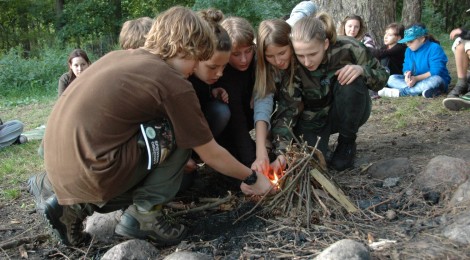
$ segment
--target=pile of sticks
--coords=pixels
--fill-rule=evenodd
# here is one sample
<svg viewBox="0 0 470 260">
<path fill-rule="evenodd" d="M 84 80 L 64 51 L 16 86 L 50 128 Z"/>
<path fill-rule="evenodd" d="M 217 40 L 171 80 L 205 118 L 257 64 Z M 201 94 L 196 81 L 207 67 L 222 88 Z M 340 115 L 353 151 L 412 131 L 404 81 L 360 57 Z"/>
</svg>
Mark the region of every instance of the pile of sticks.
<svg viewBox="0 0 470 260">
<path fill-rule="evenodd" d="M 300 142 L 298 141 L 290 144 L 285 155 L 288 167 L 278 180 L 277 185 L 279 191 L 273 196 L 266 194 L 262 196 L 258 203 L 253 209 L 262 204 L 263 206 L 262 212 L 278 216 L 283 216 L 295 218 L 301 225 L 309 228 L 312 221 L 312 213 L 321 210 L 323 217 L 331 215 L 331 208 L 337 209 L 342 207 L 351 213 L 358 210 L 355 206 L 344 193 L 331 179 L 328 175 L 325 159 L 320 151 L 316 149 L 318 142 L 314 147 L 308 146 L 306 142 Z M 305 217 L 304 221 L 299 220 L 299 217 Z"/>
</svg>

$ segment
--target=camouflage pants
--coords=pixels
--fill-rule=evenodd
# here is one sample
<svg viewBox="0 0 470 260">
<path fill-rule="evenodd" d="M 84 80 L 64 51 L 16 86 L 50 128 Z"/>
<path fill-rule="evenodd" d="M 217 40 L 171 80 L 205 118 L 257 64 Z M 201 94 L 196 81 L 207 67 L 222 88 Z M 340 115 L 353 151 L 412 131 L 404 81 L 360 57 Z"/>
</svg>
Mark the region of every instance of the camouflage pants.
<svg viewBox="0 0 470 260">
<path fill-rule="evenodd" d="M 349 85 L 341 86 L 337 81 L 333 82 L 333 100 L 328 113 L 324 119 L 324 126 L 319 129 L 317 120 L 308 120 L 300 119 L 296 127 L 295 132 L 298 136 L 302 135 L 309 145 L 314 146 L 317 140 L 317 136 L 321 137 L 318 148 L 325 155 L 328 148 L 329 136 L 338 132 L 342 139 L 355 141 L 359 127 L 363 125 L 369 118 L 371 110 L 371 101 L 367 87 L 362 77 L 360 77 Z"/>
</svg>

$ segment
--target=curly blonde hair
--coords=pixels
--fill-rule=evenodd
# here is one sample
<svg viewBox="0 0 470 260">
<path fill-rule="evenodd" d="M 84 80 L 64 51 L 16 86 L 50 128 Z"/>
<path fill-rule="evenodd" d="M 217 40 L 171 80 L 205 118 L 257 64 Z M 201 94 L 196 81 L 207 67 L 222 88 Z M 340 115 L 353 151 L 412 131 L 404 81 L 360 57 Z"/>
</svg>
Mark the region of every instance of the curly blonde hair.
<svg viewBox="0 0 470 260">
<path fill-rule="evenodd" d="M 129 20 L 124 23 L 121 30 L 119 37 L 119 44 L 122 49 L 136 49 L 143 46 L 145 42 L 147 34 L 150 30 L 154 21 L 149 17 L 142 17 L 133 20 Z"/>
<path fill-rule="evenodd" d="M 214 34 L 212 29 L 208 22 L 198 16 L 195 12 L 188 8 L 179 6 L 175 6 L 157 16 L 152 27 L 148 33 L 144 48 L 150 52 L 159 56 L 164 60 L 174 57 L 181 53 L 182 58 L 193 58 L 199 60 L 206 60 L 210 58 L 214 52 L 215 44 Z"/>
</svg>

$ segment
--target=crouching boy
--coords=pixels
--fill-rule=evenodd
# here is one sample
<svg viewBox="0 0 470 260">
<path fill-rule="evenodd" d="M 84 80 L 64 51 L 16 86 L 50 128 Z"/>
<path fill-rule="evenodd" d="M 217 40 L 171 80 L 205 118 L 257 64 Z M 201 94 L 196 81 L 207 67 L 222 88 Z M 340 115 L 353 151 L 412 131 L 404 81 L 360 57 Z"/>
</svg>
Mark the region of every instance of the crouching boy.
<svg viewBox="0 0 470 260">
<path fill-rule="evenodd" d="M 186 78 L 191 75 L 198 61 L 208 59 L 212 55 L 215 43 L 211 27 L 188 8 L 174 7 L 157 16 L 143 48 L 109 53 L 90 66 L 81 77 L 73 82 L 69 91 L 57 101 L 46 124 L 48 128 L 44 137 L 45 165 L 48 180 L 52 185 L 54 194 L 40 205 L 46 222 L 61 242 L 67 245 L 78 245 L 86 242 L 89 237 L 83 230 L 83 220 L 95 211 L 104 213 L 126 208 L 115 230 L 117 234 L 132 238 L 149 239 L 162 245 L 176 244 L 184 237 L 186 230 L 183 225 L 166 222 L 160 206 L 172 199 L 178 191 L 182 179 L 183 169 L 193 149 L 209 166 L 226 175 L 242 180 L 241 189 L 245 194 L 263 194 L 272 187 L 266 176 L 255 172 L 238 162 L 224 149 L 215 142 L 200 108 L 194 89 Z M 139 145 L 140 125 L 159 118 L 166 118 L 172 123 L 176 149 L 155 168 L 148 170 L 147 153 Z M 35 185 L 30 188 L 35 195 L 41 194 L 42 185 Z"/>
</svg>

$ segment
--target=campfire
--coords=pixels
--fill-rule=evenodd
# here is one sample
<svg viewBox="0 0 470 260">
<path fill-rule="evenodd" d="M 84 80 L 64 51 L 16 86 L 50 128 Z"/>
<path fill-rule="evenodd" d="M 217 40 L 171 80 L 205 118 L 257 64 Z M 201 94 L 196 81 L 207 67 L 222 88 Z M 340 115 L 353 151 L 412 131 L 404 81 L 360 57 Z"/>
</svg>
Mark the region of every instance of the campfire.
<svg viewBox="0 0 470 260">
<path fill-rule="evenodd" d="M 357 209 L 331 179 L 329 178 L 325 160 L 322 153 L 315 147 L 308 146 L 306 142 L 301 142 L 298 140 L 289 146 L 285 155 L 288 167 L 283 171 L 274 172 L 272 169 L 264 173 L 271 181 L 278 190 L 276 194 L 272 196 L 265 194 L 251 211 L 246 213 L 243 217 L 250 214 L 258 206 L 262 204 L 263 207 L 262 212 L 267 214 L 294 218 L 298 221 L 300 216 L 305 216 L 302 226 L 309 227 L 312 219 L 329 216 L 332 209 L 337 210 L 345 209 L 349 212 L 355 212 Z"/>
<path fill-rule="evenodd" d="M 281 179 L 284 174 L 285 173 L 281 170 L 280 170 L 277 172 L 276 173 L 273 169 L 269 169 L 267 172 L 263 173 L 264 175 L 268 177 L 268 178 L 275 186 L 279 188 L 279 182 L 278 184 L 280 177 Z"/>
</svg>

